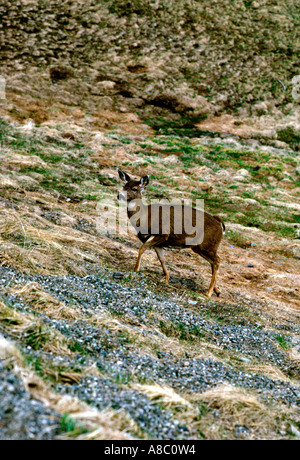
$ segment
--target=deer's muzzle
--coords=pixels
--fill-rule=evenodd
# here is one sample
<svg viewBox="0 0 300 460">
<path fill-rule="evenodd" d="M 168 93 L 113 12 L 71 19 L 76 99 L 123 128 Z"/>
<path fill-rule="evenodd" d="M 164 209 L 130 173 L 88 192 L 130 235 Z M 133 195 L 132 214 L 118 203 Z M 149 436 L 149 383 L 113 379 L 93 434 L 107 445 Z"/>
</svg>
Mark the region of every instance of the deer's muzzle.
<svg viewBox="0 0 300 460">
<path fill-rule="evenodd" d="M 117 199 L 121 201 L 125 201 L 127 200 L 126 195 L 126 193 L 122 191 L 118 193 L 117 198 Z"/>
</svg>

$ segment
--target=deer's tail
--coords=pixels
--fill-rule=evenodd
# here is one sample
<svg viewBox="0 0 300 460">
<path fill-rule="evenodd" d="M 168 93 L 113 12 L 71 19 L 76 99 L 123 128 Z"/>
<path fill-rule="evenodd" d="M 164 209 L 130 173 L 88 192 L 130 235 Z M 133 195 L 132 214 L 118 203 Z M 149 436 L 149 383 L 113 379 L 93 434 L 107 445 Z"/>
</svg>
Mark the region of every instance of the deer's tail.
<svg viewBox="0 0 300 460">
<path fill-rule="evenodd" d="M 225 234 L 226 228 L 224 223 L 222 219 L 218 216 L 214 216 L 216 215 L 212 216 L 219 222 L 220 222 L 220 223 L 222 227 L 223 234 Z"/>
</svg>

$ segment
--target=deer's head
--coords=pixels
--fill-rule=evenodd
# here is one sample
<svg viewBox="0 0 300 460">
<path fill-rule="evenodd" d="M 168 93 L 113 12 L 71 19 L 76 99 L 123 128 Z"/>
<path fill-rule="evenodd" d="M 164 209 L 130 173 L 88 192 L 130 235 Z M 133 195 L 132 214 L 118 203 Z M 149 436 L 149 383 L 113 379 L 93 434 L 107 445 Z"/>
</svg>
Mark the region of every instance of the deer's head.
<svg viewBox="0 0 300 460">
<path fill-rule="evenodd" d="M 118 168 L 118 173 L 120 178 L 124 185 L 122 190 L 118 194 L 118 200 L 127 201 L 127 204 L 133 200 L 138 200 L 142 198 L 142 193 L 145 187 L 149 182 L 149 175 L 142 176 L 140 180 L 135 180 L 130 178 L 128 174 L 119 169 Z"/>
</svg>

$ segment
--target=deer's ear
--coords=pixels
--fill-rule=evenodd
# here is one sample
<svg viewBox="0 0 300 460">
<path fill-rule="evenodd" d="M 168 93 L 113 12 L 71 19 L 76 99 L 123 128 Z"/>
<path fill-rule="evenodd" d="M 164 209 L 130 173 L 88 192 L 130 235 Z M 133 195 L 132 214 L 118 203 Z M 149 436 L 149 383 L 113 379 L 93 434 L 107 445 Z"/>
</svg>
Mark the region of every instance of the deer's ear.
<svg viewBox="0 0 300 460">
<path fill-rule="evenodd" d="M 146 175 L 142 177 L 140 181 L 140 185 L 143 187 L 146 187 L 144 186 L 148 185 L 149 181 L 149 175 Z"/>
<path fill-rule="evenodd" d="M 118 173 L 121 180 L 125 183 L 129 182 L 131 179 L 129 175 L 121 170 L 117 168 Z"/>
</svg>

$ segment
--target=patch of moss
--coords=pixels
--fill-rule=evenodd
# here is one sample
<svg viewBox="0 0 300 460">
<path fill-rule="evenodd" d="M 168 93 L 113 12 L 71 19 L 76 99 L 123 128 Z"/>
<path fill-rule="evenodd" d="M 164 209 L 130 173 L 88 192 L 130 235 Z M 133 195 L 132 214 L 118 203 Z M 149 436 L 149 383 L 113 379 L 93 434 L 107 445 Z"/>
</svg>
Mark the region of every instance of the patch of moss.
<svg viewBox="0 0 300 460">
<path fill-rule="evenodd" d="M 288 126 L 288 127 L 281 129 L 277 131 L 277 135 L 279 140 L 284 142 L 288 144 L 295 150 L 299 151 L 300 149 L 300 130 L 296 130 L 293 126 Z"/>
<path fill-rule="evenodd" d="M 144 121 L 154 130 L 158 133 L 164 135 L 175 135 L 175 136 L 192 138 L 199 137 L 205 135 L 209 136 L 213 136 L 214 134 L 201 130 L 195 126 L 198 123 L 202 120 L 206 118 L 206 115 L 201 116 L 183 116 L 178 120 L 174 120 L 172 121 L 165 118 L 149 118 Z"/>
</svg>

